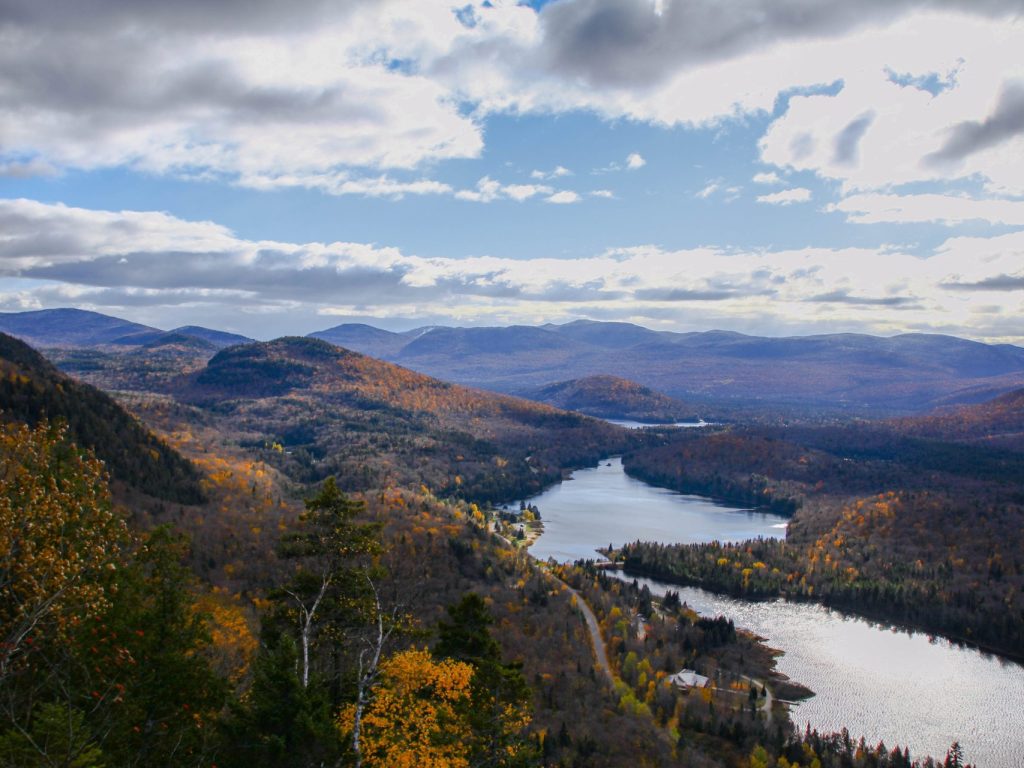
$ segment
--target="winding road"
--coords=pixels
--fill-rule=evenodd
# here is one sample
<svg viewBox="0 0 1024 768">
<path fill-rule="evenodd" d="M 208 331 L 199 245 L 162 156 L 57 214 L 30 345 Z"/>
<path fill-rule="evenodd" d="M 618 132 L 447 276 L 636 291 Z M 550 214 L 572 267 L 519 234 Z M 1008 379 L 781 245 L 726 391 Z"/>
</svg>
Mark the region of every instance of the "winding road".
<svg viewBox="0 0 1024 768">
<path fill-rule="evenodd" d="M 543 571 L 555 581 L 563 586 L 576 600 L 576 604 L 581 611 L 590 634 L 597 665 L 608 681 L 614 685 L 615 679 L 608 658 L 605 644 L 601 634 L 596 616 L 582 595 L 568 584 L 549 571 L 545 567 Z"/>
</svg>

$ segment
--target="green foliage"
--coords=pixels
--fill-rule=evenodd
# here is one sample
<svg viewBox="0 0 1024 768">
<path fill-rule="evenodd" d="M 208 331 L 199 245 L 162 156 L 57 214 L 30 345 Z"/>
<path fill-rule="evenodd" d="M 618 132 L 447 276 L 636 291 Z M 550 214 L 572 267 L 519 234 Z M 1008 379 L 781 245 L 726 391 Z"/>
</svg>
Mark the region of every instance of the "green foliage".
<svg viewBox="0 0 1024 768">
<path fill-rule="evenodd" d="M 28 725 L 24 730 L 12 730 L 0 735 L 0 768 L 50 768 L 55 765 L 67 768 L 104 768 L 108 765 L 101 750 L 92 739 L 92 735 L 86 725 L 86 717 L 83 712 L 59 703 L 43 703 L 36 708 Z"/>
<path fill-rule="evenodd" d="M 529 764 L 532 754 L 532 746 L 526 738 L 525 729 L 531 718 L 532 693 L 523 675 L 520 664 L 502 662 L 500 647 L 488 632 L 493 620 L 483 599 L 476 593 L 467 593 L 458 603 L 447 607 L 449 620 L 439 622 L 439 640 L 434 650 L 434 656 L 469 663 L 474 669 L 469 700 L 464 704 L 466 719 L 473 735 L 469 756 L 470 764 L 476 766 L 508 766 Z"/>
<path fill-rule="evenodd" d="M 222 726 L 223 748 L 218 759 L 218 765 L 242 768 L 302 768 L 332 763 L 340 753 L 341 744 L 333 728 L 329 703 L 324 687 L 318 682 L 304 687 L 298 673 L 299 653 L 295 642 L 288 634 L 265 639 L 255 663 L 252 686 L 242 701 L 233 704 Z"/>
<path fill-rule="evenodd" d="M 96 643 L 109 647 L 108 678 L 91 676 L 92 686 L 103 684 L 111 693 L 108 716 L 111 724 L 111 738 L 104 750 L 113 763 L 123 766 L 159 766 L 200 765 L 210 752 L 209 732 L 226 698 L 228 685 L 213 672 L 207 653 L 210 643 L 206 617 L 194 611 L 195 576 L 181 564 L 187 554 L 187 544 L 181 536 L 162 526 L 146 536 L 132 561 L 123 568 L 116 581 L 117 597 L 109 614 L 87 626 L 77 638 L 83 658 L 99 655 L 93 652 Z"/>
<path fill-rule="evenodd" d="M 306 508 L 300 519 L 300 527 L 282 539 L 278 554 L 284 559 L 297 562 L 292 576 L 270 595 L 277 600 L 279 622 L 282 615 L 295 631 L 301 654 L 303 685 L 308 685 L 316 661 L 315 656 L 320 655 L 320 674 L 330 680 L 337 692 L 345 672 L 336 645 L 344 639 L 346 629 L 366 623 L 373 609 L 371 579 L 374 572 L 370 558 L 380 552 L 380 523 L 358 521 L 365 510 L 365 502 L 352 500 L 339 490 L 333 478 L 327 478 L 317 496 L 306 499 Z"/>
<path fill-rule="evenodd" d="M 61 431 L 4 426 L 0 430 L 0 487 L 0 588 L 3 594 L 2 627 L 6 641 L 0 699 L 5 725 L 0 728 L 0 760 L 13 765 L 201 766 L 207 754 L 205 730 L 223 704 L 227 686 L 213 674 L 204 651 L 210 646 L 204 618 L 193 611 L 194 574 L 180 564 L 186 550 L 183 540 L 163 528 L 132 542 L 121 519 L 110 510 L 108 489 L 99 463 L 63 440 Z M 36 750 L 30 761 L 25 750 Z"/>
</svg>

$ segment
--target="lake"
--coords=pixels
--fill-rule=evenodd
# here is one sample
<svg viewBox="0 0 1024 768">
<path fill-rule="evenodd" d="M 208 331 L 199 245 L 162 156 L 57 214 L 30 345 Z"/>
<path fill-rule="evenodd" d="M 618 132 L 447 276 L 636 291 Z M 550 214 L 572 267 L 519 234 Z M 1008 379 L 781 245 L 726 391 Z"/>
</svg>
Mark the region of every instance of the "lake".
<svg viewBox="0 0 1024 768">
<path fill-rule="evenodd" d="M 793 707 L 792 718 L 799 728 L 807 722 L 824 732 L 847 727 L 855 739 L 863 735 L 872 746 L 880 740 L 909 746 L 915 757 L 931 754 L 941 759 L 954 738 L 962 742 L 969 760 L 983 768 L 1015 768 L 1024 762 L 1024 666 L 919 633 L 907 633 L 811 604 L 780 601 L 753 602 L 642 579 L 657 595 L 674 588 L 693 609 L 708 615 L 725 615 L 768 640 L 768 644 L 785 652 L 778 662 L 779 671 L 815 690 L 816 696 Z M 597 556 L 594 548 L 641 539 L 666 542 L 734 541 L 759 536 L 784 536 L 785 520 L 778 516 L 721 505 L 707 499 L 658 489 L 624 475 L 620 460 L 611 459 L 596 468 L 575 472 L 572 478 L 529 500 L 541 511 L 546 531 L 530 549 L 534 557 L 564 561 Z"/>
<path fill-rule="evenodd" d="M 596 548 L 638 540 L 684 543 L 739 541 L 759 537 L 784 537 L 787 518 L 771 513 L 739 509 L 704 498 L 654 487 L 625 475 L 620 458 L 604 459 L 597 468 L 578 471 L 568 480 L 529 500 L 540 509 L 545 531 L 529 551 L 539 559 L 553 558 L 559 562 L 598 558 Z"/>
<path fill-rule="evenodd" d="M 687 422 L 665 423 L 643 422 L 631 420 L 619 419 L 604 419 L 609 423 L 629 429 L 656 428 L 700 428 L 714 425 L 709 422 L 701 420 L 694 422 Z"/>
</svg>

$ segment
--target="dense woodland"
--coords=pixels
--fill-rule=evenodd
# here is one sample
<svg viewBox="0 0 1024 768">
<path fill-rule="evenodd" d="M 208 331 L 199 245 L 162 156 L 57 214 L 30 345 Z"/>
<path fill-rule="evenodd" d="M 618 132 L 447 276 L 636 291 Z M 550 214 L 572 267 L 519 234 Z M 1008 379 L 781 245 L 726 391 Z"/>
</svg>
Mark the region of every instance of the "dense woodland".
<svg viewBox="0 0 1024 768">
<path fill-rule="evenodd" d="M 129 415 L 106 393 L 63 375 L 32 348 L 20 341 L 0 333 L 0 419 L 36 425 L 43 420 L 66 422 L 75 442 L 94 451 L 105 464 L 113 478 L 150 495 L 185 503 L 195 503 L 202 500 L 199 477 L 192 465 L 153 436 L 151 432 Z"/>
<path fill-rule="evenodd" d="M 1019 658 L 1024 644 L 1024 485 L 1024 453 L 1013 448 L 1020 410 L 1005 405 L 1020 402 L 1019 392 L 987 407 L 974 407 L 935 418 L 841 425 L 727 429 L 707 436 L 677 435 L 658 446 L 628 454 L 623 461 L 629 474 L 680 491 L 708 493 L 733 501 L 793 511 L 786 540 L 749 542 L 739 545 L 666 546 L 639 542 L 624 546 L 621 553 L 630 571 L 749 597 L 783 597 L 812 600 L 964 640 Z M 1009 418 L 987 424 L 995 446 L 976 439 L 979 431 L 966 425 L 978 414 L 991 415 L 995 409 Z"/>
<path fill-rule="evenodd" d="M 230 347 L 203 363 L 177 347 L 162 354 L 183 356 L 177 370 L 161 356 L 139 376 L 138 352 L 90 354 L 89 379 L 106 388 L 168 396 L 179 406 L 191 406 L 198 422 L 216 421 L 219 430 L 234 436 L 238 445 L 302 483 L 313 483 L 334 475 L 346 491 L 362 491 L 392 485 L 426 485 L 437 492 L 485 502 L 527 497 L 562 477 L 565 469 L 593 464 L 602 457 L 625 448 L 632 436 L 603 422 L 536 403 L 457 386 L 312 339 L 290 337 L 272 342 Z M 82 353 L 71 353 L 61 358 L 70 370 L 82 372 Z"/>
<path fill-rule="evenodd" d="M 660 602 L 626 582 L 607 578 L 586 564 L 558 569 L 533 563 L 486 500 L 519 498 L 598 456 L 629 447 L 637 457 L 665 449 L 658 434 L 635 435 L 546 407 L 456 387 L 317 342 L 290 340 L 225 350 L 209 360 L 178 366 L 157 360 L 145 375 L 113 381 L 140 358 L 135 352 L 97 355 L 92 375 L 158 433 L 125 431 L 132 455 L 153 449 L 188 469 L 151 484 L 99 460 L 68 417 L 53 423 L 38 419 L 63 413 L 26 406 L 0 428 L 0 709 L 0 766 L 312 766 L 316 765 L 555 766 L 675 765 L 900 767 L 914 763 L 905 750 L 867 745 L 845 734 L 795 733 L 782 705 L 768 706 L 765 687 L 784 700 L 808 693 L 774 673 L 774 652 L 721 617 L 699 617 L 671 596 Z M 93 408 L 121 407 L 49 369 L 29 368 L 12 353 L 4 362 L 19 387 L 1 392 L 15 404 L 66 392 L 71 412 L 88 424 Z M 610 681 L 597 665 L 579 600 L 596 612 L 614 671 Z M 714 688 L 685 692 L 665 680 L 685 666 L 713 678 Z M 796 520 L 814 505 L 802 495 Z M 945 765 L 964 764 L 954 749 Z"/>
</svg>

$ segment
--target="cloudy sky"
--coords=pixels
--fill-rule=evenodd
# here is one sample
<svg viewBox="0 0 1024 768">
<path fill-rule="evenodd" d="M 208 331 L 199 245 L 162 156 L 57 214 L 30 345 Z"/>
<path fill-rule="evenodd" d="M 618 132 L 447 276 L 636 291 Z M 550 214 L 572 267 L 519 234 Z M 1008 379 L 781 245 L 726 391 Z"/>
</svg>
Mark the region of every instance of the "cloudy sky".
<svg viewBox="0 0 1024 768">
<path fill-rule="evenodd" d="M 396 330 L 433 323 L 476 325 L 618 319 L 671 330 L 728 329 L 761 334 L 938 332 L 1024 344 L 1024 2 L 1017 0 L 558 0 L 543 2 L 411 0 L 0 0 L 0 311 L 79 306 L 163 327 L 202 324 L 262 337 L 314 331 L 353 319 Z"/>
</svg>

